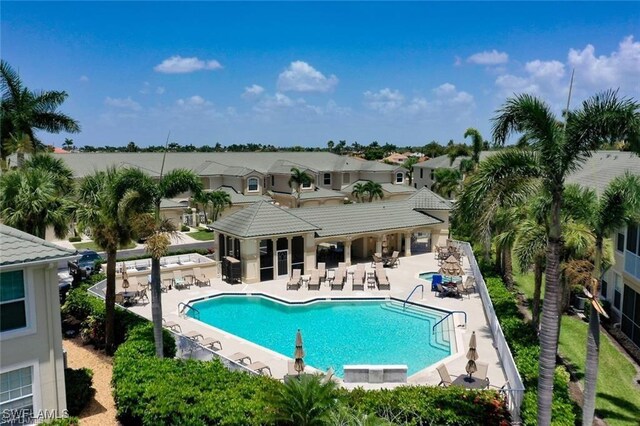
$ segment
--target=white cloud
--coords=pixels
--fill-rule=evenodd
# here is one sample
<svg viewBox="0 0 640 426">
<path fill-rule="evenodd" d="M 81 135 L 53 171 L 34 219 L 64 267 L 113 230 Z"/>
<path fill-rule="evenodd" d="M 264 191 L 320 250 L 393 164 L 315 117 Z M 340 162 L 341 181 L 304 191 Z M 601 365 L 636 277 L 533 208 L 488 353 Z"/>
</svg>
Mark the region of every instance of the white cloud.
<svg viewBox="0 0 640 426">
<path fill-rule="evenodd" d="M 494 65 L 503 64 L 508 62 L 508 54 L 505 52 L 499 52 L 494 49 L 490 51 L 485 51 L 476 53 L 472 55 L 467 58 L 467 62 L 482 65 Z"/>
<path fill-rule="evenodd" d="M 166 90 L 164 89 L 166 88 L 159 86 L 161 87 L 157 87 L 155 91 L 156 94 L 160 95 L 164 94 Z"/>
<path fill-rule="evenodd" d="M 258 97 L 262 94 L 263 94 L 265 90 L 263 87 L 256 84 L 251 85 L 253 86 L 246 87 L 244 92 L 241 96 L 246 99 L 254 99 Z"/>
<path fill-rule="evenodd" d="M 198 95 L 195 95 L 188 98 L 183 99 L 179 99 L 175 102 L 178 106 L 190 108 L 195 108 L 212 105 L 212 103 L 206 100 L 202 97 Z"/>
<path fill-rule="evenodd" d="M 325 92 L 332 90 L 338 83 L 338 79 L 334 74 L 327 77 L 307 63 L 303 61 L 293 61 L 290 66 L 281 73 L 278 78 L 277 85 L 279 91 Z"/>
<path fill-rule="evenodd" d="M 304 104 L 305 102 L 302 98 L 295 101 L 289 97 L 281 93 L 278 92 L 273 95 L 267 95 L 253 108 L 256 110 L 262 112 L 268 112 L 275 109 L 279 109 L 291 107 L 297 104 Z"/>
<path fill-rule="evenodd" d="M 392 90 L 388 88 L 385 88 L 375 92 L 368 91 L 364 92 L 364 103 L 366 107 L 384 114 L 394 111 L 401 107 L 403 105 L 405 97 L 397 90 Z"/>
<path fill-rule="evenodd" d="M 79 79 L 80 82 L 87 82 L 89 81 L 89 77 L 85 75 L 82 75 Z"/>
<path fill-rule="evenodd" d="M 201 70 L 217 70 L 222 68 L 222 65 L 216 60 L 201 60 L 196 57 L 192 57 L 184 58 L 178 55 L 166 59 L 153 68 L 156 72 L 172 74 L 185 73 L 189 73 Z"/>
<path fill-rule="evenodd" d="M 104 102 L 107 106 L 118 108 L 127 109 L 134 111 L 140 111 L 142 108 L 140 104 L 135 101 L 130 97 L 124 98 L 115 98 L 107 97 Z"/>
</svg>

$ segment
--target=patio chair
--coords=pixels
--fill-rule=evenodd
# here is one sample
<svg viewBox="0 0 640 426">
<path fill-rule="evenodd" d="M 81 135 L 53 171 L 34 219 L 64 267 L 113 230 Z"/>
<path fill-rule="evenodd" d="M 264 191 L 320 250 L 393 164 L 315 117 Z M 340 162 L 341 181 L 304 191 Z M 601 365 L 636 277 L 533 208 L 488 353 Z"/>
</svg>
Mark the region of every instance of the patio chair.
<svg viewBox="0 0 640 426">
<path fill-rule="evenodd" d="M 484 388 L 489 387 L 490 382 L 487 376 L 488 371 L 488 367 L 489 367 L 487 363 L 477 362 L 476 363 L 477 370 L 473 375 L 473 376 L 476 380 L 483 381 L 485 382 Z"/>
<path fill-rule="evenodd" d="M 364 265 L 359 263 L 353 275 L 353 277 L 352 290 L 357 291 L 359 290 L 362 291 L 364 290 L 364 286 L 365 274 Z"/>
<path fill-rule="evenodd" d="M 308 284 L 308 289 L 311 290 L 320 290 L 320 279 L 318 270 L 314 269 L 310 272 L 310 278 Z"/>
<path fill-rule="evenodd" d="M 139 303 L 142 301 L 146 300 L 147 303 L 151 302 L 147 294 L 147 287 L 143 287 L 137 291 L 134 300 L 135 303 Z"/>
<path fill-rule="evenodd" d="M 441 284 L 438 284 L 437 287 L 437 291 L 441 298 L 442 297 L 446 297 L 450 295 L 451 294 L 451 290 L 450 289 L 445 287 Z"/>
<path fill-rule="evenodd" d="M 196 331 L 191 330 L 186 333 L 184 333 L 184 336 L 194 341 L 198 341 L 198 340 L 203 338 L 203 335 L 200 333 Z"/>
<path fill-rule="evenodd" d="M 174 331 L 182 332 L 180 324 L 177 323 L 173 321 L 166 321 L 163 317 L 162 320 L 163 327 L 167 328 Z"/>
<path fill-rule="evenodd" d="M 320 281 L 325 281 L 326 279 L 327 272 L 326 271 L 326 263 L 324 262 L 319 262 L 317 266 L 318 272 L 318 274 Z"/>
<path fill-rule="evenodd" d="M 256 372 L 263 375 L 267 375 L 265 373 L 268 369 L 269 374 L 268 375 L 272 377 L 272 373 L 269 366 L 260 361 L 256 361 L 248 365 L 247 368 Z"/>
<path fill-rule="evenodd" d="M 451 385 L 452 385 L 451 375 L 449 373 L 447 369 L 445 364 L 441 364 L 435 368 L 437 369 L 441 380 L 439 384 L 437 385 L 442 385 L 443 387 L 447 387 Z"/>
<path fill-rule="evenodd" d="M 382 263 L 383 261 L 383 259 L 381 253 L 375 253 L 372 255 L 372 259 L 371 266 L 374 267 L 375 267 L 377 263 Z"/>
<path fill-rule="evenodd" d="M 464 286 L 466 288 L 467 292 L 472 288 L 475 294 L 476 289 L 475 282 L 475 278 L 472 276 L 467 276 L 467 277 L 465 281 Z"/>
<path fill-rule="evenodd" d="M 342 268 L 338 268 L 331 283 L 331 290 L 343 290 L 345 281 L 346 273 L 346 269 Z"/>
<path fill-rule="evenodd" d="M 438 291 L 438 285 L 443 283 L 443 276 L 439 274 L 434 274 L 432 277 L 432 291 Z"/>
<path fill-rule="evenodd" d="M 191 284 L 182 276 L 182 271 L 180 270 L 177 270 L 173 271 L 173 280 L 172 282 L 174 287 L 178 289 L 187 288 L 189 288 Z"/>
<path fill-rule="evenodd" d="M 386 272 L 383 268 L 379 268 L 375 270 L 375 273 L 378 285 L 378 289 L 381 290 L 390 290 L 390 283 L 387 276 Z"/>
<path fill-rule="evenodd" d="M 399 251 L 394 251 L 392 254 L 392 255 L 387 262 L 386 266 L 390 268 L 392 268 L 400 264 L 399 255 Z"/>
<path fill-rule="evenodd" d="M 227 357 L 228 358 L 233 361 L 244 365 L 247 365 L 252 363 L 251 357 L 241 352 L 237 352 Z"/>
<path fill-rule="evenodd" d="M 194 284 L 200 287 L 205 286 L 210 286 L 211 284 L 209 278 L 206 277 L 204 273 L 203 274 L 200 267 L 194 267 L 193 269 L 192 276 L 193 284 Z"/>
<path fill-rule="evenodd" d="M 216 351 L 221 350 L 223 349 L 221 341 L 211 337 L 206 337 L 198 342 L 199 344 L 212 350 L 212 351 Z M 216 348 L 216 343 L 219 347 Z"/>
<path fill-rule="evenodd" d="M 457 284 L 456 282 L 456 287 L 455 289 L 456 295 L 462 297 L 463 293 L 467 295 L 469 299 L 470 297 L 467 290 L 464 286 L 462 282 L 458 282 Z"/>
<path fill-rule="evenodd" d="M 299 269 L 293 269 L 291 277 L 287 283 L 287 290 L 293 289 L 298 290 L 299 290 L 301 283 L 301 270 Z"/>
</svg>

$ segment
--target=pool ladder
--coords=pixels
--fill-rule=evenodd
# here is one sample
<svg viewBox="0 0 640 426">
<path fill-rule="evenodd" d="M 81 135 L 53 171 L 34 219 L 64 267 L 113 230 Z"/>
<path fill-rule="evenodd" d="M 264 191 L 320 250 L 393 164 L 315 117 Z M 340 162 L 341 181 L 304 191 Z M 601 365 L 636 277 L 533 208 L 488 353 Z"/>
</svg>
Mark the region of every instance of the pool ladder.
<svg viewBox="0 0 640 426">
<path fill-rule="evenodd" d="M 185 312 L 187 308 L 195 312 L 194 317 L 195 318 L 199 320 L 200 318 L 200 311 L 189 303 L 181 302 L 178 305 L 178 310 L 179 314 L 185 314 Z"/>
<path fill-rule="evenodd" d="M 451 316 L 456 313 L 460 313 L 464 315 L 464 327 L 466 327 L 467 321 L 467 313 L 464 311 L 451 311 L 440 320 L 432 327 L 432 333 L 434 333 L 437 326 L 442 323 L 450 316 Z"/>
<path fill-rule="evenodd" d="M 424 296 L 424 285 L 422 284 L 417 284 L 408 296 L 403 303 L 403 310 L 406 306 L 406 304 L 407 302 L 418 288 L 421 288 L 422 290 L 422 299 Z"/>
</svg>

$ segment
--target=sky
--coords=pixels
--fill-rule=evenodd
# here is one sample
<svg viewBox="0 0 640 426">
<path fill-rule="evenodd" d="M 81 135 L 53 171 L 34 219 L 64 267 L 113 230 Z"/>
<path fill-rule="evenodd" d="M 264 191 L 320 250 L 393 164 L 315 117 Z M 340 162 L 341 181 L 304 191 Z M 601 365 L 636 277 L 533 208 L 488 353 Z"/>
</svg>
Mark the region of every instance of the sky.
<svg viewBox="0 0 640 426">
<path fill-rule="evenodd" d="M 403 146 L 420 146 L 434 140 L 444 144 L 451 139 L 462 143 L 466 128 L 477 128 L 487 140 L 491 140 L 491 118 L 510 95 L 528 92 L 542 98 L 558 113 L 566 104 L 571 72 L 576 70 L 571 106 L 600 91 L 618 87 L 622 95 L 640 100 L 640 2 L 419 2 L 397 3 L 373 2 L 227 2 L 2 2 L 0 6 L 0 56 L 18 71 L 25 86 L 33 90 L 65 90 L 69 96 L 60 109 L 80 122 L 82 131 L 74 135 L 38 133 L 42 141 L 59 147 L 67 136 L 78 146 L 126 145 L 131 140 L 141 146 L 164 144 L 168 134 L 172 142 L 197 145 L 260 143 L 281 146 L 326 146 L 328 140 L 365 144 L 375 141 Z"/>
</svg>

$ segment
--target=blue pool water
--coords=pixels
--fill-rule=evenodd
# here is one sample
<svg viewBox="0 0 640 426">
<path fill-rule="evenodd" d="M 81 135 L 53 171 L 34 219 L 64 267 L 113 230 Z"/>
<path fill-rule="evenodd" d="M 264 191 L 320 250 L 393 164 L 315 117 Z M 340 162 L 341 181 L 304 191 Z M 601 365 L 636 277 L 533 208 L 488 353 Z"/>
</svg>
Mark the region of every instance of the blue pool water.
<svg viewBox="0 0 640 426">
<path fill-rule="evenodd" d="M 437 272 L 421 272 L 423 273 L 419 273 L 419 278 L 430 282 L 434 274 L 437 274 Z"/>
<path fill-rule="evenodd" d="M 287 305 L 259 296 L 222 296 L 195 303 L 201 321 L 289 357 L 293 357 L 296 331 L 300 329 L 303 337 L 306 364 L 322 370 L 332 367 L 338 376 L 342 376 L 342 366 L 348 364 L 408 364 L 408 373 L 412 374 L 450 355 L 448 337 L 438 332 L 434 339 L 431 335 L 432 326 L 446 313 L 440 311 L 410 306 L 404 311 L 401 303 L 385 301 L 325 301 L 302 305 Z"/>
</svg>

